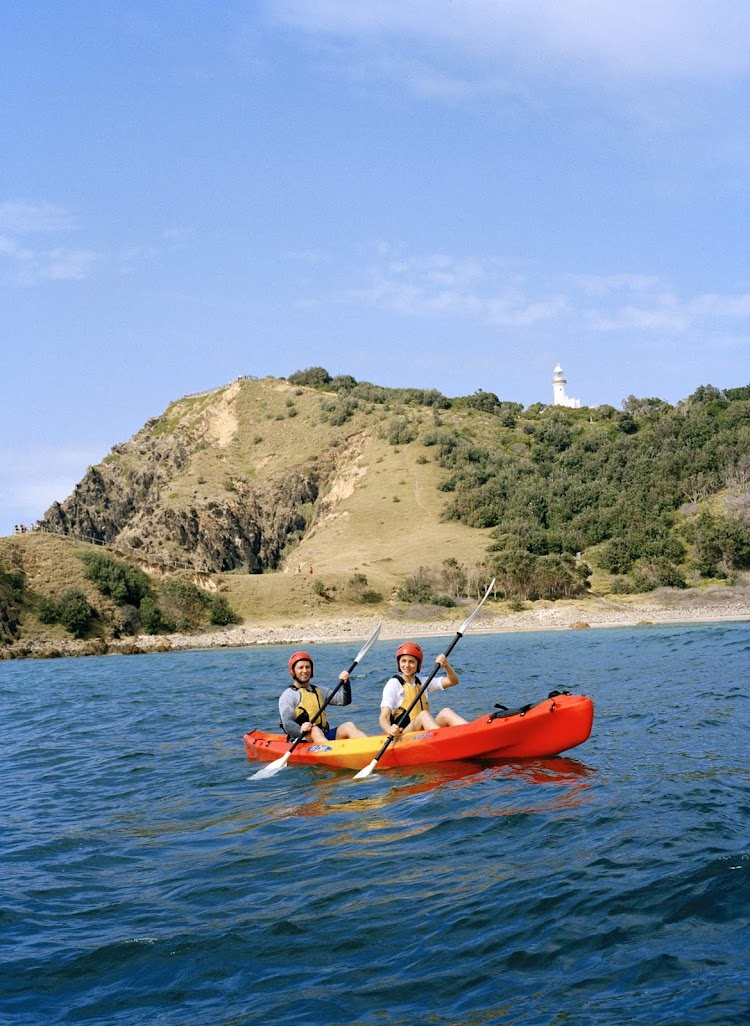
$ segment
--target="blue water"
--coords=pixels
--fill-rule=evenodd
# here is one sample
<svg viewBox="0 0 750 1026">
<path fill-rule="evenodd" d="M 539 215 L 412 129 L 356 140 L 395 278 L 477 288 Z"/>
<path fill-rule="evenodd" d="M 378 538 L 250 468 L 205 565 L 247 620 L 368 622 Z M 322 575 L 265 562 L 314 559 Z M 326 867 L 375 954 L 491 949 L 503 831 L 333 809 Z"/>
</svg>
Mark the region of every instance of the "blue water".
<svg viewBox="0 0 750 1026">
<path fill-rule="evenodd" d="M 462 684 L 449 693 L 451 704 L 467 716 L 544 697 L 554 685 L 589 694 L 597 705 L 592 738 L 568 757 L 505 765 L 455 764 L 409 773 L 392 770 L 355 783 L 351 773 L 292 767 L 270 780 L 252 781 L 241 734 L 252 727 L 273 727 L 290 647 L 0 663 L 0 783 L 2 882 L 0 905 L 0 1022 L 21 1026 L 81 1023 L 114 1026 L 233 1026 L 251 1024 L 426 1026 L 644 1024 L 744 1024 L 750 1021 L 750 762 L 748 758 L 750 623 L 468 637 L 452 653 Z M 374 733 L 381 685 L 391 669 L 395 643 L 379 641 L 356 671 L 350 717 Z M 360 648 L 360 643 L 315 647 L 317 682 L 332 682 Z M 424 640 L 427 653 L 438 654 L 451 638 Z"/>
</svg>

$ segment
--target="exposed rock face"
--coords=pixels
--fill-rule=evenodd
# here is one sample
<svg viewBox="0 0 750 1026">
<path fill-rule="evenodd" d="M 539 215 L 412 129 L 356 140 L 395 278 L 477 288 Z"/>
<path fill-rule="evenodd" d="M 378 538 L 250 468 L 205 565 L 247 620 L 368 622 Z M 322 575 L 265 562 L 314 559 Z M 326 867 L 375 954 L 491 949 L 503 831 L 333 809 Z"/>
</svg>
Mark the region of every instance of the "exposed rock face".
<svg viewBox="0 0 750 1026">
<path fill-rule="evenodd" d="M 224 459 L 219 450 L 228 443 L 226 438 L 214 439 L 206 426 L 214 423 L 204 415 L 200 423 L 184 421 L 168 432 L 154 432 L 164 418 L 152 419 L 130 442 L 113 447 L 111 456 L 89 470 L 66 501 L 52 504 L 40 524 L 41 529 L 107 545 L 157 562 L 214 572 L 244 569 L 253 574 L 278 567 L 285 545 L 302 537 L 321 486 L 331 469 L 326 459 L 304 469 L 283 468 L 276 478 L 253 486 L 229 471 L 230 486 L 218 489 L 216 495 L 193 501 L 171 502 L 169 489 L 177 487 L 195 455 L 216 446 L 216 460 Z"/>
<path fill-rule="evenodd" d="M 163 505 L 147 505 L 132 518 L 117 538 L 117 544 L 152 558 L 166 558 L 164 553 L 171 553 L 178 565 L 182 562 L 196 569 L 218 572 L 244 568 L 253 574 L 277 567 L 284 547 L 290 540 L 298 538 L 305 531 L 306 521 L 302 507 L 315 501 L 319 490 L 314 477 L 297 473 L 287 475 L 271 487 L 255 490 L 241 483 L 236 484 L 235 498 L 228 500 L 213 499 L 204 503 L 176 509 Z"/>
</svg>

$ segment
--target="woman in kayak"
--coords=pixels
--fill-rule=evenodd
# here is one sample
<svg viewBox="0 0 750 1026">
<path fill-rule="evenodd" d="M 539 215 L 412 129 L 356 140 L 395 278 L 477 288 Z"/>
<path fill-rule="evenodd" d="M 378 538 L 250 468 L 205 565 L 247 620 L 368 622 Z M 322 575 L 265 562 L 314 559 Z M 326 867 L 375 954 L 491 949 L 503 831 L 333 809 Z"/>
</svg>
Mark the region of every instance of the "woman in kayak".
<svg viewBox="0 0 750 1026">
<path fill-rule="evenodd" d="M 279 697 L 279 710 L 282 727 L 290 739 L 302 736 L 304 740 L 316 743 L 351 738 L 360 738 L 368 736 L 350 721 L 343 723 L 336 728 L 329 725 L 325 712 L 321 710 L 332 689 L 322 688 L 312 684 L 313 670 L 313 659 L 307 652 L 299 651 L 290 656 L 288 664 L 293 683 Z M 344 670 L 338 678 L 344 683 L 328 704 L 344 706 L 351 704 L 352 698 L 348 671 Z"/>
<path fill-rule="evenodd" d="M 459 678 L 444 654 L 437 655 L 436 661 L 446 672 L 447 676 L 432 681 L 412 709 L 405 725 L 399 725 L 397 721 L 413 702 L 422 686 L 422 682 L 417 675 L 421 667 L 424 655 L 421 647 L 412 641 L 401 645 L 396 652 L 398 672 L 386 684 L 383 691 L 379 721 L 381 730 L 394 737 L 409 732 L 437 729 L 441 727 L 465 724 L 466 720 L 448 707 L 443 708 L 434 719 L 429 710 L 428 693 L 454 686 L 459 683 Z"/>
</svg>

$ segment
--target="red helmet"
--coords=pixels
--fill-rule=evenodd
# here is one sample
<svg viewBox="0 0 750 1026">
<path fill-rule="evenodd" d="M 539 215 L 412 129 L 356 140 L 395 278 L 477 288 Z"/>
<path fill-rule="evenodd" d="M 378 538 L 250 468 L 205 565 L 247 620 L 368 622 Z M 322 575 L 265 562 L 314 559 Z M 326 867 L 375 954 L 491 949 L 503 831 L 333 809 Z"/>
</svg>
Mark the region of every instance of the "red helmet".
<svg viewBox="0 0 750 1026">
<path fill-rule="evenodd" d="M 294 671 L 294 668 L 297 662 L 304 660 L 310 661 L 312 671 L 313 665 L 313 660 L 310 654 L 304 651 L 298 651 L 293 653 L 289 659 L 288 664 L 289 672 L 293 679 L 296 679 Z M 313 675 L 311 671 L 311 679 Z"/>
<path fill-rule="evenodd" d="M 398 667 L 400 657 L 406 655 L 416 658 L 418 663 L 418 671 L 421 667 L 424 655 L 422 648 L 417 643 L 409 642 L 404 643 L 397 649 L 396 654 L 397 667 Z"/>
</svg>

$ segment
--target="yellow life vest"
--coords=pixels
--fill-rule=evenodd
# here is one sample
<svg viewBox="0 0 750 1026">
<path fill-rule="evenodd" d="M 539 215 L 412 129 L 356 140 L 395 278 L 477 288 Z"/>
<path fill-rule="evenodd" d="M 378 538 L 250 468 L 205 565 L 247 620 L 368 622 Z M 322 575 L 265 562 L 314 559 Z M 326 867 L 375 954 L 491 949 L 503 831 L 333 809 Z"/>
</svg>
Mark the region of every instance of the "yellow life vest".
<svg viewBox="0 0 750 1026">
<path fill-rule="evenodd" d="M 301 725 L 306 722 L 311 722 L 318 726 L 324 731 L 328 729 L 328 722 L 324 710 L 315 718 L 323 706 L 324 702 L 320 689 L 313 684 L 305 688 L 297 688 L 299 695 L 299 702 L 295 709 L 295 721 Z"/>
<path fill-rule="evenodd" d="M 429 706 L 426 690 L 420 697 L 407 717 L 402 721 L 401 718 L 416 699 L 422 686 L 422 682 L 416 676 L 413 684 L 408 684 L 399 673 L 393 676 L 401 683 L 404 690 L 403 704 L 391 714 L 391 723 L 400 722 L 400 726 L 407 726 L 411 719 L 416 717 L 421 710 L 429 711 Z"/>
</svg>

